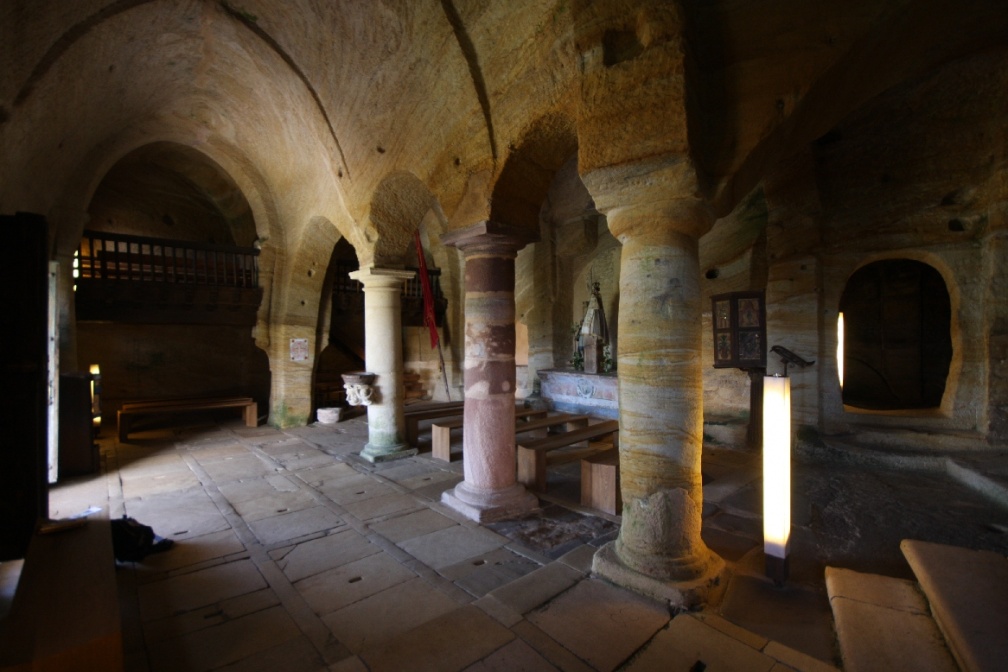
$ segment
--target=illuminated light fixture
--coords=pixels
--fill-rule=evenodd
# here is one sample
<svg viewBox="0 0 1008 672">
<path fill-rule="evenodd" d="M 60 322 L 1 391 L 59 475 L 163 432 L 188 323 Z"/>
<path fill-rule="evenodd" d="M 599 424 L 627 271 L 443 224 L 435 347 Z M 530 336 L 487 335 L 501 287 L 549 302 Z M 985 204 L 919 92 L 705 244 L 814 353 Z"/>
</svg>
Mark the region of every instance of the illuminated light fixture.
<svg viewBox="0 0 1008 672">
<path fill-rule="evenodd" d="M 787 578 L 791 522 L 790 500 L 791 463 L 790 379 L 785 376 L 764 376 L 763 419 L 763 497 L 764 549 L 766 561 L 766 575 L 780 586 Z"/>
<path fill-rule="evenodd" d="M 101 383 L 100 368 L 98 364 L 91 364 L 88 371 L 91 375 L 90 387 L 91 385 L 91 403 L 92 425 L 95 430 L 99 429 L 101 424 L 101 404 L 100 400 L 101 390 Z"/>
<path fill-rule="evenodd" d="M 845 345 L 844 334 L 844 316 L 843 312 L 839 312 L 837 322 L 837 365 L 839 385 L 842 391 L 844 378 L 844 349 Z"/>
</svg>

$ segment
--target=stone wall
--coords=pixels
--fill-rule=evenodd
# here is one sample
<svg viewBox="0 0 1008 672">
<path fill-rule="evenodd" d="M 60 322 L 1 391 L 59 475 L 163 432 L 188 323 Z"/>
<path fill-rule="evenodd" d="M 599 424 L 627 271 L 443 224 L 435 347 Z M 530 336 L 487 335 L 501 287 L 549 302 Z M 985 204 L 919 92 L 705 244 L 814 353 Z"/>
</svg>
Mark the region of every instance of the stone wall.
<svg viewBox="0 0 1008 672">
<path fill-rule="evenodd" d="M 255 397 L 262 415 L 267 410 L 270 392 L 270 372 L 266 354 L 255 346 L 248 328 L 189 325 L 143 325 L 92 323 L 79 323 L 78 328 L 78 358 L 83 370 L 95 362 L 101 366 L 103 408 L 106 422 L 114 422 L 114 411 L 123 400 L 135 399 L 242 395 Z"/>
<path fill-rule="evenodd" d="M 832 434 L 852 433 L 865 443 L 914 448 L 981 448 L 998 435 L 993 417 L 1000 394 L 987 393 L 994 382 L 986 364 L 998 339 L 997 313 L 987 308 L 996 272 L 984 245 L 992 211 L 1004 207 L 1005 146 L 988 142 L 1003 133 L 1003 96 L 993 95 L 993 88 L 1006 86 L 1005 56 L 993 54 L 958 62 L 926 78 L 887 92 L 821 139 L 814 147 L 812 156 L 785 165 L 767 183 L 771 225 L 768 231 L 769 282 L 767 286 L 769 342 L 786 344 L 800 354 L 818 352 L 815 372 L 792 372 L 795 422 Z M 952 302 L 951 334 L 953 354 L 941 407 L 916 411 L 867 412 L 843 406 L 836 365 L 836 318 L 840 297 L 852 272 L 878 259 L 914 259 L 933 266 L 943 277 Z M 817 387 L 803 381 L 818 378 Z"/>
</svg>

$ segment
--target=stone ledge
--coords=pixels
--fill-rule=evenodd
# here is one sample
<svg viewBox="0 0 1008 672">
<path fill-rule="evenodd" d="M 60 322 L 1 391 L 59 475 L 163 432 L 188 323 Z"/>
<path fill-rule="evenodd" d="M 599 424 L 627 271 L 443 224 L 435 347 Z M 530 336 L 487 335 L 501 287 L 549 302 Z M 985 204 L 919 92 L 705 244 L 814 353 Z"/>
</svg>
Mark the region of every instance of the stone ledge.
<svg viewBox="0 0 1008 672">
<path fill-rule="evenodd" d="M 930 616 L 923 598 L 910 581 L 828 567 L 826 571 L 826 583 L 845 672 L 870 672 L 880 669 L 911 672 L 922 670 L 954 672 L 958 669 L 937 626 Z"/>
<path fill-rule="evenodd" d="M 1003 669 L 1008 655 L 1008 640 L 1004 637 L 1008 629 L 1008 558 L 990 551 L 981 551 L 913 540 L 903 540 L 901 548 L 930 604 L 936 622 L 943 632 L 950 648 L 962 669 L 982 671 Z"/>
</svg>

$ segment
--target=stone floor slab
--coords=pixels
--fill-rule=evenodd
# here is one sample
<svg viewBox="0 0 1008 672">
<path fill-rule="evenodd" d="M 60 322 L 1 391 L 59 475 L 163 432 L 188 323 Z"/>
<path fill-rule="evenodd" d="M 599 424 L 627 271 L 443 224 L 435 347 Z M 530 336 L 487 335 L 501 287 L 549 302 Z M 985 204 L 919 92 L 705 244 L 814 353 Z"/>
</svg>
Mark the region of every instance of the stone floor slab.
<svg viewBox="0 0 1008 672">
<path fill-rule="evenodd" d="M 266 582 L 251 560 L 240 560 L 168 578 L 139 586 L 138 593 L 141 617 L 145 621 L 172 615 L 213 604 L 217 602 L 256 591 L 266 587 Z"/>
<path fill-rule="evenodd" d="M 300 470 L 296 472 L 297 477 L 304 481 L 309 485 L 316 488 L 321 488 L 327 485 L 333 485 L 345 479 L 353 477 L 363 476 L 350 466 L 341 462 L 324 466 L 305 469 Z"/>
<path fill-rule="evenodd" d="M 250 528 L 263 545 L 273 545 L 287 540 L 296 539 L 313 533 L 322 532 L 340 527 L 346 524 L 341 517 L 330 509 L 320 506 L 305 509 L 248 522 Z"/>
<path fill-rule="evenodd" d="M 135 566 L 138 575 L 161 573 L 210 561 L 217 560 L 245 551 L 245 547 L 231 529 L 176 540 L 170 551 L 150 555 Z"/>
<path fill-rule="evenodd" d="M 835 659 L 833 620 L 825 593 L 788 583 L 780 588 L 764 577 L 736 576 L 730 582 L 719 611 L 720 615 L 733 623 L 821 660 L 827 661 Z"/>
<path fill-rule="evenodd" d="M 391 587 L 339 610 L 327 614 L 323 620 L 337 638 L 353 652 L 358 653 L 365 648 L 374 647 L 413 628 L 458 608 L 460 604 L 418 577 Z"/>
<path fill-rule="evenodd" d="M 331 465 L 334 459 L 332 455 L 314 449 L 312 452 L 305 452 L 294 455 L 284 455 L 273 459 L 285 469 L 291 471 L 295 471 Z"/>
<path fill-rule="evenodd" d="M 292 619 L 282 607 L 278 606 L 177 638 L 151 645 L 151 672 L 176 672 L 180 670 L 210 670 L 241 661 L 247 658 L 272 649 L 286 642 L 303 636 Z"/>
<path fill-rule="evenodd" d="M 539 568 L 539 564 L 506 548 L 497 548 L 467 559 L 459 563 L 440 569 L 439 573 L 473 596 L 480 597 Z"/>
<path fill-rule="evenodd" d="M 413 487 L 412 482 L 404 485 L 404 487 L 410 487 L 415 495 L 434 502 L 440 502 L 444 492 L 453 488 L 464 479 L 461 473 L 454 475 L 447 475 L 443 477 L 432 477 L 429 484 Z"/>
<path fill-rule="evenodd" d="M 552 562 L 492 591 L 490 595 L 517 612 L 524 614 L 571 587 L 584 577 L 580 572 L 563 563 Z"/>
<path fill-rule="evenodd" d="M 205 465 L 211 462 L 241 457 L 245 457 L 249 455 L 249 448 L 237 442 L 228 442 L 217 445 L 211 445 L 203 447 L 194 447 L 188 453 L 202 465 Z"/>
<path fill-rule="evenodd" d="M 316 613 L 322 616 L 364 599 L 397 584 L 402 583 L 416 577 L 416 575 L 386 553 L 382 552 L 308 577 L 295 583 L 296 588 Z"/>
<path fill-rule="evenodd" d="M 370 524 L 370 528 L 392 542 L 397 543 L 456 525 L 456 522 L 428 508 Z"/>
<path fill-rule="evenodd" d="M 627 659 L 669 621 L 669 614 L 666 606 L 593 579 L 586 579 L 571 589 L 528 615 L 527 619 L 580 658 L 599 670 L 611 670 Z"/>
<path fill-rule="evenodd" d="M 278 474 L 265 478 L 257 478 L 233 481 L 218 484 L 217 489 L 235 507 L 240 503 L 271 495 L 278 491 L 285 491 L 292 492 L 297 491 L 297 487 L 286 488 L 282 484 L 279 488 L 275 483 L 275 479 L 288 479 L 283 475 Z"/>
<path fill-rule="evenodd" d="M 458 525 L 400 542 L 398 546 L 428 566 L 436 570 L 455 564 L 504 545 L 507 540 L 486 529 Z"/>
<path fill-rule="evenodd" d="M 336 503 L 346 506 L 369 499 L 386 495 L 399 494 L 393 487 L 368 475 L 359 474 L 359 475 L 334 482 L 329 482 L 317 487 L 322 493 Z"/>
<path fill-rule="evenodd" d="M 274 591 L 268 588 L 258 590 L 222 600 L 206 606 L 144 623 L 143 628 L 144 637 L 147 642 L 158 642 L 179 637 L 260 611 L 277 605 L 281 603 Z"/>
<path fill-rule="evenodd" d="M 399 460 L 378 465 L 374 473 L 391 481 L 401 484 L 428 476 L 432 478 L 437 474 L 444 473 L 428 460 L 411 458 L 404 460 Z"/>
<path fill-rule="evenodd" d="M 222 459 L 205 462 L 201 462 L 201 466 L 216 483 L 221 483 L 238 480 L 263 477 L 276 472 L 276 467 L 269 464 L 257 456 L 246 451 L 244 455 L 227 457 Z"/>
<path fill-rule="evenodd" d="M 422 504 L 413 495 L 403 494 L 393 491 L 392 493 L 357 501 L 346 503 L 345 507 L 347 511 L 362 521 L 370 521 L 386 517 L 395 514 L 410 511 L 415 511 L 421 508 Z"/>
<path fill-rule="evenodd" d="M 172 469 L 163 473 L 148 476 L 146 475 L 122 480 L 122 491 L 124 499 L 137 499 L 162 494 L 179 492 L 201 487 L 200 481 L 190 469 Z"/>
<path fill-rule="evenodd" d="M 524 641 L 516 639 L 502 647 L 486 658 L 466 668 L 466 672 L 512 672 L 518 670 L 529 672 L 541 671 L 545 672 L 560 669 L 550 663 Z"/>
<path fill-rule="evenodd" d="M 271 553 L 275 558 L 277 565 L 292 583 L 312 575 L 347 564 L 378 553 L 382 550 L 354 530 L 348 529 L 298 544 L 282 553 Z"/>
<path fill-rule="evenodd" d="M 192 488 L 181 492 L 167 492 L 136 499 L 126 499 L 125 504 L 126 513 L 142 523 L 151 526 L 157 535 L 178 540 L 188 539 L 230 529 L 230 525 L 219 509 L 202 488 Z"/>
<path fill-rule="evenodd" d="M 414 672 L 453 672 L 464 669 L 487 656 L 514 639 L 514 634 L 492 619 L 476 607 L 469 606 L 460 608 L 411 630 L 392 641 L 365 650 L 360 654 L 372 672 L 398 672 L 405 669 Z"/>
<path fill-rule="evenodd" d="M 749 647 L 687 614 L 675 617 L 666 629 L 659 632 L 643 651 L 626 666 L 626 672 L 692 672 L 696 670 L 708 670 L 712 672 L 770 672 L 777 663 L 774 659 Z"/>
<path fill-rule="evenodd" d="M 275 490 L 270 494 L 255 498 L 233 503 L 235 510 L 247 523 L 278 515 L 302 510 L 316 506 L 319 502 L 308 492 L 303 491 L 283 492 Z"/>
<path fill-rule="evenodd" d="M 306 672 L 326 672 L 328 668 L 317 650 L 306 636 L 300 636 L 285 641 L 277 646 L 257 652 L 223 668 L 219 668 L 220 672 L 274 672 L 292 670 L 302 670 Z"/>
<path fill-rule="evenodd" d="M 401 486 L 411 490 L 427 487 L 441 482 L 450 481 L 454 484 L 460 477 L 460 474 L 452 471 L 447 471 L 440 469 L 430 470 L 397 481 Z"/>
<path fill-rule="evenodd" d="M 514 633 L 535 650 L 552 665 L 564 672 L 597 672 L 593 668 L 565 648 L 537 627 L 526 620 L 522 620 L 511 627 Z"/>
</svg>

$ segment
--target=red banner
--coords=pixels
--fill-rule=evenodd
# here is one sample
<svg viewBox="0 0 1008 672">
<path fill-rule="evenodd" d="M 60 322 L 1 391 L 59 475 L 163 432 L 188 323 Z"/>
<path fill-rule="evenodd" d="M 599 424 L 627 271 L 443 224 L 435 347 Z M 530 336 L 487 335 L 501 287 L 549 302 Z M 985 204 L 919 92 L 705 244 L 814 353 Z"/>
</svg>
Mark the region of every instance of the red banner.
<svg viewBox="0 0 1008 672">
<path fill-rule="evenodd" d="M 424 322 L 428 327 L 430 334 L 431 348 L 437 348 L 439 341 L 439 335 L 437 329 L 433 297 L 428 274 L 425 257 L 420 236 L 419 231 L 415 231 L 415 243 L 417 251 L 419 272 L 424 304 Z"/>
</svg>

